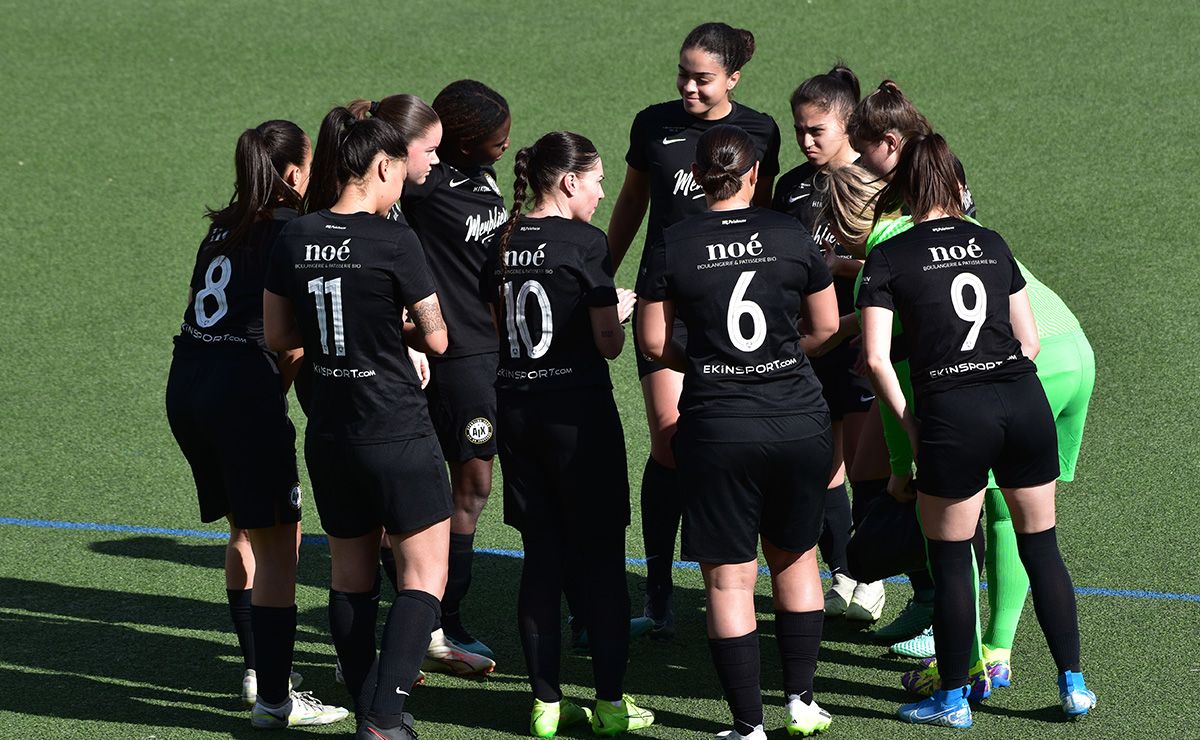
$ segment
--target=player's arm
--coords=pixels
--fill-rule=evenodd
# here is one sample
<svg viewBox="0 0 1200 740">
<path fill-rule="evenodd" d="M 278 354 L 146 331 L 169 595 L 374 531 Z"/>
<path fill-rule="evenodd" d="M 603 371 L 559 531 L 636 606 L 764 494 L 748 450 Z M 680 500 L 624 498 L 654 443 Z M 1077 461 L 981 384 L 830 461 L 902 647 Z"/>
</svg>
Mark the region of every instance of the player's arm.
<svg viewBox="0 0 1200 740">
<path fill-rule="evenodd" d="M 643 298 L 638 300 L 638 336 L 641 349 L 647 356 L 671 369 L 682 373 L 686 371 L 686 356 L 683 348 L 673 341 L 674 309 L 672 300 L 650 301 Z"/>
<path fill-rule="evenodd" d="M 408 346 L 428 354 L 441 355 L 446 351 L 448 344 L 448 333 L 440 308 L 440 304 L 436 292 L 406 307 L 411 321 L 404 324 L 403 331 L 405 341 Z"/>
<path fill-rule="evenodd" d="M 298 374 L 303 361 L 304 354 L 303 349 L 295 349 L 277 353 L 276 360 L 278 368 L 280 372 L 283 391 L 285 395 L 290 388 Z"/>
<path fill-rule="evenodd" d="M 862 311 L 863 335 L 863 347 L 870 379 L 881 402 L 900 420 L 909 436 L 914 452 L 917 447 L 917 432 L 915 420 L 891 361 L 893 311 L 879 306 L 863 306 Z"/>
<path fill-rule="evenodd" d="M 1035 359 L 1040 351 L 1040 340 L 1035 320 L 1028 297 L 1026 288 L 1023 288 L 1009 296 L 1009 307 L 1010 321 L 1014 335 L 1021 344 L 1023 354 L 1031 360 Z"/>
<path fill-rule="evenodd" d="M 614 270 L 619 267 L 642 223 L 648 208 L 650 197 L 650 183 L 648 174 L 628 165 L 626 175 L 612 213 L 607 234 L 608 242 Z"/>
<path fill-rule="evenodd" d="M 804 297 L 805 317 L 802 322 L 801 350 L 807 354 L 817 349 L 827 342 L 837 331 L 840 325 L 835 290 L 832 283 L 820 290 Z"/>
<path fill-rule="evenodd" d="M 849 339 L 860 333 L 858 314 L 850 313 L 839 318 L 838 328 L 830 338 L 813 350 L 805 353 L 812 357 L 819 357 L 827 353 Z"/>
<path fill-rule="evenodd" d="M 619 304 L 610 306 L 597 306 L 588 308 L 594 343 L 601 355 L 610 360 L 617 358 L 623 347 L 625 335 L 621 325 L 628 315 L 637 296 L 631 291 L 623 290 L 618 292 Z"/>
<path fill-rule="evenodd" d="M 264 289 L 263 298 L 263 319 L 264 339 L 268 349 L 274 352 L 281 353 L 302 348 L 303 338 L 296 322 L 292 302 L 288 298 Z"/>
</svg>

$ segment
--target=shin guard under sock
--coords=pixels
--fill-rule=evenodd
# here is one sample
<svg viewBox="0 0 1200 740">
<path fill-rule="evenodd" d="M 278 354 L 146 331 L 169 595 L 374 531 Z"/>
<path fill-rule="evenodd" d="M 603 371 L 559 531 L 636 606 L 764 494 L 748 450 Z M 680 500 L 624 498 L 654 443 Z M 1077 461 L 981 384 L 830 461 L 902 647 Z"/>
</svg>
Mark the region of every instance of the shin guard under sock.
<svg viewBox="0 0 1200 740">
<path fill-rule="evenodd" d="M 823 609 L 806 612 L 775 612 L 775 622 L 776 636 L 782 664 L 785 699 L 797 694 L 806 703 L 813 701 L 813 680 L 815 675 L 824 621 Z"/>
<path fill-rule="evenodd" d="M 237 638 L 245 669 L 256 669 L 251 607 L 252 595 L 252 589 L 238 590 L 227 590 L 227 598 L 231 620 Z"/>
<path fill-rule="evenodd" d="M 258 697 L 262 703 L 278 707 L 288 699 L 298 608 L 294 605 L 289 607 L 252 606 L 252 613 Z"/>
<path fill-rule="evenodd" d="M 332 639 L 338 658 L 346 687 L 360 712 L 366 707 L 359 707 L 361 695 L 376 656 L 376 627 L 379 599 L 378 591 L 355 593 L 330 590 L 328 608 Z"/>
<path fill-rule="evenodd" d="M 451 532 L 450 537 L 447 585 L 441 603 L 441 625 L 446 634 L 454 639 L 465 640 L 469 637 L 461 622 L 460 611 L 461 601 L 465 598 L 471 583 L 474 550 L 473 545 L 475 533 L 463 534 Z"/>
<path fill-rule="evenodd" d="M 681 503 L 676 470 L 664 466 L 648 457 L 644 471 L 641 490 L 641 509 L 645 554 L 647 562 L 647 597 L 651 613 L 657 618 L 662 618 L 669 602 L 673 586 L 672 575 L 676 539 L 681 517 Z"/>
<path fill-rule="evenodd" d="M 735 730 L 742 735 L 747 735 L 764 721 L 760 681 L 760 652 L 758 634 L 756 630 L 746 635 L 732 638 L 708 638 L 714 666 L 733 717 Z"/>
<path fill-rule="evenodd" d="M 377 683 L 368 716 L 372 722 L 382 729 L 390 729 L 401 725 L 405 702 L 418 676 L 420 667 L 429 645 L 431 632 L 440 607 L 440 601 L 429 593 L 413 589 L 404 589 L 399 592 L 389 612 L 377 664 Z"/>
<path fill-rule="evenodd" d="M 970 540 L 958 541 L 946 541 L 926 539 L 935 588 L 933 625 L 938 666 L 943 689 L 952 690 L 967 685 L 971 664 L 972 642 L 976 621 L 973 614 L 974 580 L 972 573 L 974 566 L 973 550 Z"/>
<path fill-rule="evenodd" d="M 1076 599 L 1071 579 L 1058 547 L 1055 527 L 1042 532 L 1030 534 L 1017 533 L 1016 538 L 1020 556 L 1030 580 L 1035 611 L 1059 673 L 1066 671 L 1080 672 L 1080 641 Z"/>
<path fill-rule="evenodd" d="M 824 525 L 818 543 L 820 554 L 832 574 L 847 573 L 846 552 L 852 526 L 851 505 L 844 483 L 825 490 Z"/>
</svg>

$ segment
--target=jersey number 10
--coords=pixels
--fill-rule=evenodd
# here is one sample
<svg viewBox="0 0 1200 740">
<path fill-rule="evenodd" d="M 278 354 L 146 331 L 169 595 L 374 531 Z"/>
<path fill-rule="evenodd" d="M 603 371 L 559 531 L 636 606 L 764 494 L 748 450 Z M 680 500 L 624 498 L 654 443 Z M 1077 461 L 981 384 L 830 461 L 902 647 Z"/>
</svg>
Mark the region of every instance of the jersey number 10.
<svg viewBox="0 0 1200 740">
<path fill-rule="evenodd" d="M 536 280 L 529 280 L 519 288 L 514 297 L 513 282 L 503 283 L 502 292 L 505 304 L 505 318 L 511 358 L 520 358 L 520 346 L 523 341 L 530 359 L 537 359 L 543 356 L 549 351 L 553 337 L 553 321 L 550 300 L 543 286 Z M 530 295 L 536 298 L 541 317 L 541 333 L 536 345 L 533 341 L 527 322 L 526 304 Z"/>
<path fill-rule="evenodd" d="M 332 310 L 332 326 L 335 351 L 337 356 L 345 356 L 346 352 L 345 343 L 342 304 L 341 277 L 327 281 L 323 278 L 315 278 L 307 282 L 308 292 L 314 295 L 315 306 L 322 350 L 325 355 L 331 354 L 329 348 L 325 294 L 329 294 L 331 298 Z"/>
</svg>

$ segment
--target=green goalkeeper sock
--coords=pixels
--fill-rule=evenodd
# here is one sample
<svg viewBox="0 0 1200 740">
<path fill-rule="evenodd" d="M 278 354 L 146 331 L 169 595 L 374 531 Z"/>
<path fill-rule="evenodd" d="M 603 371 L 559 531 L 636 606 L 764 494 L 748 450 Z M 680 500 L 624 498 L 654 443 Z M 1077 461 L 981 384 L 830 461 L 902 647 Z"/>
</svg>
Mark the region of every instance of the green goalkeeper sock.
<svg viewBox="0 0 1200 740">
<path fill-rule="evenodd" d="M 1015 532 L 1011 516 L 1000 490 L 989 488 L 985 494 L 985 501 L 987 545 L 985 560 L 988 584 L 988 599 L 990 610 L 990 619 L 983 640 L 989 650 L 1011 651 L 1015 635 L 1029 587 L 1029 581 L 1018 552 Z"/>
</svg>

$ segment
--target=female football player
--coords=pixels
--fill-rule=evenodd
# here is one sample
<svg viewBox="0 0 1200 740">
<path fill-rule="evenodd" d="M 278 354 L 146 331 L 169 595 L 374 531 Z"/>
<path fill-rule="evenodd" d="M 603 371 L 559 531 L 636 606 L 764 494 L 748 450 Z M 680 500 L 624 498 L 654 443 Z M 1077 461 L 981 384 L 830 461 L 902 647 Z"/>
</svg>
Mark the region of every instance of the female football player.
<svg viewBox="0 0 1200 740">
<path fill-rule="evenodd" d="M 761 167 L 753 202 L 764 207 L 770 204 L 772 181 L 778 173 L 779 131 L 774 119 L 734 101 L 731 95 L 756 48 L 753 33 L 721 23 L 705 23 L 692 30 L 681 45 L 676 83 L 681 99 L 650 106 L 637 114 L 631 128 L 625 180 L 613 211 L 608 231 L 615 269 L 622 262 L 649 208 L 646 244 L 657 243 L 664 228 L 705 209 L 704 194 L 691 171 L 699 136 L 718 124 L 735 124 L 751 134 Z M 644 614 L 657 622 L 651 637 L 670 638 L 674 629 L 671 595 L 675 539 L 680 519 L 680 500 L 671 441 L 677 423 L 682 374 L 646 359 L 644 349 L 638 353 L 637 361 L 651 438 L 651 448 L 642 479 L 641 510 L 647 569 L 647 600 Z M 683 324 L 676 324 L 675 337 L 683 342 Z M 644 249 L 641 268 L 646 266 Z"/>
<path fill-rule="evenodd" d="M 461 652 L 495 658 L 490 647 L 472 636 L 462 623 L 460 605 L 470 587 L 475 529 L 492 486 L 492 459 L 495 454 L 495 389 L 497 340 L 487 305 L 480 299 L 479 288 L 488 243 L 507 216 L 492 166 L 508 148 L 511 118 L 505 97 L 480 82 L 461 79 L 445 87 L 431 103 L 443 125 L 443 137 L 438 149 L 439 160 L 423 183 L 406 187 L 397 209 L 417 233 L 437 285 L 443 313 L 451 339 L 446 353 L 430 361 L 430 381 L 426 391 L 432 420 L 449 467 L 455 510 L 451 520 L 449 571 L 439 630 L 434 633 L 429 652 L 430 668 L 460 673 L 469 666 L 490 670 L 490 664 L 456 653 Z M 381 102 L 376 114 L 387 120 L 390 111 Z M 447 642 L 458 651 L 446 650 Z"/>
<path fill-rule="evenodd" d="M 833 275 L 842 320 L 837 333 L 810 360 L 830 409 L 834 447 L 833 469 L 826 496 L 825 525 L 819 548 L 834 580 L 825 597 L 825 614 L 866 621 L 877 620 L 886 601 L 882 582 L 857 582 L 846 566 L 846 544 L 854 521 L 845 484 L 847 470 L 852 467 L 863 425 L 875 396 L 868 381 L 853 370 L 859 353 L 857 345 L 849 341 L 858 334 L 858 320 L 853 307 L 853 284 L 862 265 L 837 240 L 820 217 L 828 173 L 855 160 L 858 156 L 849 143 L 845 125 L 859 100 L 859 80 L 847 66 L 838 63 L 829 72 L 806 79 L 793 93 L 790 100 L 797 141 L 807 161 L 779 178 L 771 207 L 800 219 L 822 250 Z M 852 484 L 856 511 L 863 511 L 868 501 L 883 492 L 887 479 L 878 477 L 871 480 L 856 479 Z"/>
<path fill-rule="evenodd" d="M 596 690 L 595 710 L 590 715 L 593 731 L 606 736 L 651 725 L 654 714 L 637 706 L 622 690 L 629 645 L 628 619 L 630 606 L 625 576 L 625 533 L 630 514 L 624 438 L 605 360 L 617 357 L 625 340 L 621 324 L 634 307 L 632 293 L 616 291 L 606 237 L 589 223 L 602 194 L 603 167 L 596 149 L 588 139 L 570 132 L 552 132 L 516 155 L 512 217 L 491 249 L 485 293 L 493 303 L 502 346 L 496 380 L 506 522 L 521 532 L 525 552 L 518 601 L 518 624 L 534 698 L 530 729 L 536 737 L 553 737 L 560 727 L 585 721 L 590 713 L 563 698 L 559 684 L 561 597 L 566 589 L 577 617 L 587 626 Z M 521 213 L 529 199 L 533 209 Z"/>
<path fill-rule="evenodd" d="M 1074 591 L 1055 536 L 1054 488 L 1060 471 L 1053 416 L 1032 361 L 1039 349 L 1038 334 L 1022 275 L 1002 237 L 963 219 L 963 199 L 953 156 L 941 135 L 932 134 L 907 141 L 889 184 L 880 195 L 877 214 L 906 207 L 916 225 L 871 253 L 864 268 L 858 304 L 863 314 L 864 349 L 873 383 L 884 403 L 902 420 L 919 463 L 918 500 L 935 586 L 934 630 L 941 687 L 928 699 L 900 707 L 900 718 L 915 723 L 970 727 L 972 720 L 967 695 L 974 608 L 972 537 L 976 529 L 990 469 L 1013 513 L 1020 558 L 1029 574 L 1036 613 L 1057 667 L 1060 698 L 1065 713 L 1072 718 L 1088 713 L 1096 696 L 1086 688 L 1080 668 L 1079 633 Z M 912 406 L 905 398 L 891 362 L 893 314 L 906 329 L 914 396 Z"/>
<path fill-rule="evenodd" d="M 781 653 L 791 734 L 808 734 L 829 727 L 830 715 L 815 703 L 812 684 L 823 624 L 823 597 L 815 553 L 832 456 L 828 408 L 804 354 L 831 338 L 840 321 L 830 271 L 806 230 L 791 217 L 753 206 L 759 168 L 756 140 L 737 126 L 718 125 L 700 137 L 693 173 L 711 209 L 666 229 L 650 253 L 647 270 L 639 284 L 639 333 L 645 353 L 684 376 L 678 432 L 673 442 L 684 500 L 683 557 L 700 562 L 708 601 L 708 631 L 713 660 L 735 723 L 722 738 L 765 740 L 754 597 L 759 537 L 772 575 L 776 636 Z M 689 336 L 685 350 L 674 333 L 675 316 L 682 318 Z"/>
<path fill-rule="evenodd" d="M 323 121 L 314 164 L 314 180 L 337 197 L 331 206 L 296 220 L 282 231 L 272 254 L 263 304 L 267 345 L 279 350 L 303 347 L 313 372 L 305 455 L 322 524 L 329 537 L 332 568 L 330 622 L 347 687 L 356 698 L 360 738 L 415 738 L 404 705 L 428 646 L 446 579 L 451 502 L 445 467 L 414 367 L 406 355 L 409 345 L 436 355 L 447 349 L 447 335 L 433 281 L 418 240 L 409 226 L 382 218 L 401 195 L 405 182 L 423 182 L 435 161 L 442 128 L 431 107 L 415 104 L 409 127 L 401 128 L 379 119 L 358 120 L 346 107 L 335 107 Z M 370 597 L 377 578 L 381 528 L 386 528 L 397 563 L 400 589 L 388 615 L 378 659 L 373 655 L 376 602 Z"/>
<path fill-rule="evenodd" d="M 175 347 L 166 396 L 169 425 L 193 471 L 203 522 L 228 517 L 232 531 L 225 564 L 229 602 L 244 659 L 243 699 L 253 707 L 252 722 L 259 727 L 326 724 L 344 718 L 348 712 L 289 689 L 296 619 L 295 588 L 300 530 L 301 498 L 295 452 L 295 431 L 287 415 L 286 392 L 294 376 L 299 353 L 290 350 L 274 355 L 264 343 L 262 292 L 271 244 L 284 226 L 297 216 L 310 177 L 311 145 L 303 130 L 290 121 L 272 120 L 247 130 L 239 137 L 235 159 L 237 175 L 234 194 L 226 207 L 208 212 L 211 225 L 197 255 L 190 283 L 189 302 Z M 300 678 L 291 674 L 292 689 Z"/>
</svg>

